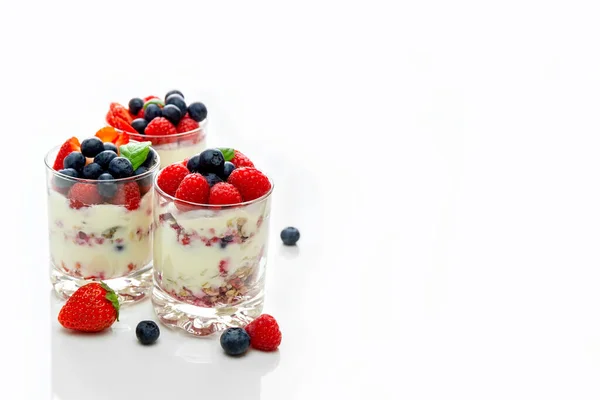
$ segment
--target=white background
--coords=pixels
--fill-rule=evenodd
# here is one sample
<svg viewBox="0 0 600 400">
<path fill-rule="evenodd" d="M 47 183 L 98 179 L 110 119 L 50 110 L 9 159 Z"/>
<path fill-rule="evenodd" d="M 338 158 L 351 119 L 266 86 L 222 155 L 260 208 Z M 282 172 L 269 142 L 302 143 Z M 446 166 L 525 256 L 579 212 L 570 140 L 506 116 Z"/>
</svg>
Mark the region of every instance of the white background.
<svg viewBox="0 0 600 400">
<path fill-rule="evenodd" d="M 260 399 L 358 398 L 397 399 L 597 399 L 600 395 L 600 268 L 599 111 L 600 107 L 599 13 L 594 1 L 462 1 L 142 2 L 9 2 L 0 13 L 1 60 L 0 127 L 2 138 L 2 301 L 2 398 L 56 399 L 157 398 L 229 398 Z M 285 337 L 277 355 L 254 353 L 239 361 L 223 357 L 215 340 L 196 340 L 164 330 L 157 347 L 137 347 L 131 330 L 140 319 L 153 316 L 149 302 L 124 311 L 123 320 L 106 335 L 85 337 L 66 335 L 55 322 L 61 304 L 51 296 L 48 271 L 43 153 L 69 136 L 90 136 L 100 126 L 108 102 L 146 94 L 162 94 L 173 87 L 209 105 L 211 145 L 232 145 L 255 157 L 276 181 L 266 307 L 279 321 Z M 297 250 L 282 248 L 276 236 L 285 225 L 297 225 L 303 234 Z"/>
</svg>

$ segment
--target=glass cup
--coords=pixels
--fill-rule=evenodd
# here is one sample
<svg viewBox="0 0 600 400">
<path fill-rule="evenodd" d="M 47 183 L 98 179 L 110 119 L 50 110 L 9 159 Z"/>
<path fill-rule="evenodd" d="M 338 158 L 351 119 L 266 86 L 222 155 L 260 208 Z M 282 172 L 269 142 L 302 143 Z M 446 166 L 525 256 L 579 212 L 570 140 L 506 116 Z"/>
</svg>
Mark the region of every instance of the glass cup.
<svg viewBox="0 0 600 400">
<path fill-rule="evenodd" d="M 59 147 L 49 151 L 45 158 L 47 183 L 51 281 L 57 294 L 65 299 L 70 297 L 78 288 L 92 281 L 102 280 L 118 293 L 120 303 L 129 303 L 143 299 L 152 287 L 152 212 L 154 192 L 152 188 L 152 182 L 159 168 L 159 157 L 147 172 L 134 177 L 103 181 L 74 178 L 61 174 L 52 168 Z M 135 201 L 125 206 L 119 193 L 123 193 L 124 185 L 133 183 L 140 188 L 139 206 Z M 69 192 L 75 184 L 86 185 L 90 195 L 79 201 L 70 200 Z M 117 191 L 114 197 L 106 200 L 99 195 L 100 184 L 104 193 Z M 150 149 L 157 158 L 156 152 Z"/>
<path fill-rule="evenodd" d="M 180 328 L 194 335 L 203 336 L 234 326 L 244 326 L 261 313 L 263 306 L 271 198 L 273 187 L 266 195 L 252 201 L 229 206 L 203 205 L 176 199 L 159 189 L 155 177 L 154 232 L 154 286 L 152 300 L 157 317 L 168 326 Z"/>
</svg>

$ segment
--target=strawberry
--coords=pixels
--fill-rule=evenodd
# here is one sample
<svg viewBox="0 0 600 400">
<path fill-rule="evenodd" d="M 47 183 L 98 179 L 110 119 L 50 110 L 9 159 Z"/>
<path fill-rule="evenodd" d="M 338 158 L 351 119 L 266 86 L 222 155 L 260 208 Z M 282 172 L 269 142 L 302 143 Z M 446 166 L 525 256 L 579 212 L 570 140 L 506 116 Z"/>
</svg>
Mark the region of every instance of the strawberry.
<svg viewBox="0 0 600 400">
<path fill-rule="evenodd" d="M 240 167 L 242 168 L 237 168 L 232 172 L 227 181 L 238 189 L 241 194 L 244 201 L 250 201 L 258 198 L 268 193 L 271 188 L 271 184 L 268 178 L 261 172 L 255 168 L 247 167 Z"/>
<path fill-rule="evenodd" d="M 189 173 L 189 171 L 185 165 L 179 164 L 173 164 L 164 168 L 160 173 L 157 179 L 157 184 L 163 191 L 171 196 L 175 196 L 177 190 L 179 186 L 182 181 Z"/>
<path fill-rule="evenodd" d="M 147 102 L 152 99 L 160 99 L 158 98 L 160 97 L 151 95 L 149 96 L 148 96 L 143 99 L 145 103 L 146 102 Z"/>
<path fill-rule="evenodd" d="M 129 132 L 135 133 L 136 131 L 131 127 L 131 123 L 133 119 L 127 108 L 117 103 L 111 103 L 109 110 L 106 116 L 106 120 L 109 125 L 118 129 Z"/>
<path fill-rule="evenodd" d="M 249 158 L 239 151 L 238 150 L 234 150 L 234 155 L 233 159 L 229 160 L 237 167 L 235 168 L 246 167 L 250 167 L 254 168 L 254 164 L 253 163 Z"/>
<path fill-rule="evenodd" d="M 266 314 L 262 314 L 244 328 L 250 337 L 250 345 L 257 350 L 268 351 L 275 351 L 280 345 L 282 337 L 279 327 L 275 319 L 270 315 Z"/>
<path fill-rule="evenodd" d="M 207 204 L 210 188 L 210 187 L 206 179 L 201 174 L 193 173 L 184 177 L 177 190 L 175 196 L 178 199 L 196 203 Z"/>
<path fill-rule="evenodd" d="M 177 132 L 179 133 L 183 133 L 191 131 L 197 129 L 201 125 L 186 114 L 179 122 L 176 128 Z"/>
<path fill-rule="evenodd" d="M 126 182 L 128 183 L 119 184 L 115 195 L 110 202 L 115 205 L 123 205 L 130 211 L 138 209 L 140 205 L 141 197 L 140 188 L 136 182 Z"/>
<path fill-rule="evenodd" d="M 129 143 L 129 135 L 123 132 L 117 131 L 114 127 L 110 126 L 106 126 L 97 131 L 95 135 L 97 137 L 104 142 L 110 142 L 114 144 L 119 148 L 120 146 Z"/>
<path fill-rule="evenodd" d="M 75 183 L 70 189 L 66 197 L 70 200 L 70 207 L 75 209 L 79 209 L 93 205 L 102 203 L 102 199 L 100 195 L 97 190 L 96 185 L 87 183 Z"/>
<path fill-rule="evenodd" d="M 147 126 L 145 130 L 145 134 L 150 136 L 151 135 L 165 135 L 176 134 L 177 130 L 175 126 L 169 121 L 163 117 L 157 117 L 152 120 Z"/>
<path fill-rule="evenodd" d="M 232 184 L 221 182 L 216 184 L 210 189 L 209 198 L 209 204 L 222 205 L 236 204 L 242 202 L 242 197 L 238 190 Z"/>
<path fill-rule="evenodd" d="M 66 141 L 61 147 L 58 152 L 53 167 L 54 170 L 60 170 L 64 168 L 63 164 L 64 160 L 71 152 L 76 151 L 80 152 L 80 142 L 76 137 L 72 137 Z"/>
<path fill-rule="evenodd" d="M 80 287 L 67 301 L 58 314 L 58 320 L 61 325 L 68 329 L 85 332 L 99 332 L 109 327 L 116 321 L 118 321 L 120 307 L 116 293 L 109 287 L 102 282 L 93 282 Z"/>
</svg>

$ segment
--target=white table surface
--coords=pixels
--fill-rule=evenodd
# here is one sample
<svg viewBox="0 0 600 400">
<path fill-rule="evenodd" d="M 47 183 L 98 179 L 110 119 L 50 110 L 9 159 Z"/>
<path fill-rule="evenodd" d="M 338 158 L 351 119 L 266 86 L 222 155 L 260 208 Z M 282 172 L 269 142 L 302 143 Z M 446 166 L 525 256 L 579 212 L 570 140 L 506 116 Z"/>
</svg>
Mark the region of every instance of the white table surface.
<svg viewBox="0 0 600 400">
<path fill-rule="evenodd" d="M 91 3 L 60 2 L 14 3 L 0 15 L 3 57 L 0 98 L 2 147 L 2 255 L 4 270 L 2 318 L 1 397 L 62 400 L 199 398 L 240 399 L 597 399 L 600 395 L 600 265 L 600 193 L 597 174 L 600 169 L 600 73 L 598 7 L 594 2 L 505 1 L 500 3 L 465 1 L 388 2 L 256 2 L 130 3 L 113 1 Z M 108 102 L 152 93 L 160 95 L 173 87 L 208 104 L 210 145 L 231 145 L 244 151 L 275 179 L 265 310 L 278 318 L 284 337 L 279 351 L 271 355 L 254 351 L 239 361 L 223 355 L 216 339 L 197 339 L 164 329 L 156 347 L 138 346 L 133 329 L 140 320 L 154 317 L 149 301 L 123 310 L 122 320 L 104 334 L 84 337 L 66 333 L 55 320 L 62 303 L 52 296 L 49 281 L 43 154 L 72 134 L 85 138 L 100 127 Z M 297 248 L 283 248 L 277 235 L 287 224 L 299 227 L 302 237 Z"/>
</svg>

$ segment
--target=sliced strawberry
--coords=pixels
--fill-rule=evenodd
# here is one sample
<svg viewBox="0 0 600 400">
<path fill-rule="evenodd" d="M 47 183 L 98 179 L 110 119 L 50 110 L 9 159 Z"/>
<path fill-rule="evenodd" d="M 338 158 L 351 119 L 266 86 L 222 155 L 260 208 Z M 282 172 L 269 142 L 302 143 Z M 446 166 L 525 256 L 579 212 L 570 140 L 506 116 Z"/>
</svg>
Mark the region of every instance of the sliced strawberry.
<svg viewBox="0 0 600 400">
<path fill-rule="evenodd" d="M 135 129 L 131 126 L 130 122 L 119 117 L 115 117 L 113 126 L 118 129 L 127 132 L 136 133 Z"/>
<path fill-rule="evenodd" d="M 97 131 L 95 135 L 97 137 L 104 142 L 109 142 L 114 143 L 117 139 L 119 137 L 119 133 L 116 129 L 111 126 L 106 126 Z"/>
<path fill-rule="evenodd" d="M 128 144 L 130 139 L 128 134 L 121 132 L 120 132 L 114 142 L 113 142 L 119 149 L 121 145 L 123 145 Z"/>
<path fill-rule="evenodd" d="M 72 137 L 66 141 L 60 148 L 54 163 L 53 168 L 55 170 L 60 170 L 64 168 L 63 163 L 67 155 L 74 151 L 80 151 L 80 142 L 76 137 Z"/>
</svg>

